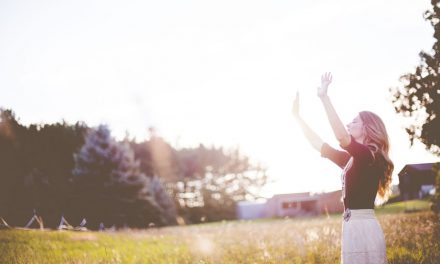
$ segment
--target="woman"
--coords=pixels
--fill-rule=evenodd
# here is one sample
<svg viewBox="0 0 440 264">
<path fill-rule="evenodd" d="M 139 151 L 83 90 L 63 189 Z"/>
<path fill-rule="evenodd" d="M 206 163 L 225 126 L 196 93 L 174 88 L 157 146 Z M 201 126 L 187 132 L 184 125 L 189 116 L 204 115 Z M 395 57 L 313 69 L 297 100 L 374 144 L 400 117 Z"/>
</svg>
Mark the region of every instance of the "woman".
<svg viewBox="0 0 440 264">
<path fill-rule="evenodd" d="M 342 195 L 344 207 L 342 230 L 342 239 L 341 262 L 345 264 L 350 263 L 360 264 L 365 263 L 386 263 L 386 246 L 383 232 L 374 214 L 374 203 L 376 194 L 383 198 L 387 195 L 391 181 L 391 176 L 394 166 L 388 155 L 389 149 L 389 141 L 386 129 L 382 120 L 374 113 L 367 111 L 360 112 L 346 128 L 342 124 L 327 94 L 328 87 L 332 80 L 331 73 L 325 73 L 321 78 L 321 85 L 318 89 L 318 95 L 322 102 L 333 131 L 340 145 L 345 151 L 337 150 L 324 143 L 318 135 L 312 131 L 299 115 L 299 95 L 294 99 L 293 114 L 307 139 L 315 149 L 321 152 L 321 156 L 331 160 L 343 169 L 341 177 L 342 185 Z"/>
</svg>

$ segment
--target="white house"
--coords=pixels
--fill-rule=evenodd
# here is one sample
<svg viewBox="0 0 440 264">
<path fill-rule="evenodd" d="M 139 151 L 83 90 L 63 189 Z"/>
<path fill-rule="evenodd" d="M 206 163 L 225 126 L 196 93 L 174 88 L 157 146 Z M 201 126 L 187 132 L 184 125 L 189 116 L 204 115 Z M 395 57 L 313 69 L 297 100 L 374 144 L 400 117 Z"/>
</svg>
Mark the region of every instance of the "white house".
<svg viewBox="0 0 440 264">
<path fill-rule="evenodd" d="M 343 207 L 341 200 L 341 190 L 333 192 L 314 194 L 308 193 L 310 192 L 301 193 L 281 194 L 275 195 L 264 203 L 260 203 L 244 201 L 237 204 L 237 218 L 240 219 L 275 218 L 280 217 L 291 217 L 300 216 L 317 215 L 325 213 L 342 213 Z"/>
</svg>

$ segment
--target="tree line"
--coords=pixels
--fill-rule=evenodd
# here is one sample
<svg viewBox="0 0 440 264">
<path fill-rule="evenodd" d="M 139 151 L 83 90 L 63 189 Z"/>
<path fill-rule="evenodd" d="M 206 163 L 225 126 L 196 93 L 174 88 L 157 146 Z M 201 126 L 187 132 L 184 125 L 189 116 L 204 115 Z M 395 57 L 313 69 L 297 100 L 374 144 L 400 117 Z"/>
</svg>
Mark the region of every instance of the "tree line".
<svg viewBox="0 0 440 264">
<path fill-rule="evenodd" d="M 222 148 L 200 146 L 192 148 L 176 149 L 151 130 L 150 139 L 139 142 L 127 137 L 122 140 L 116 140 L 107 126 L 90 127 L 82 121 L 72 124 L 61 122 L 53 124 L 33 124 L 26 126 L 19 122 L 12 110 L 0 109 L 0 216 L 12 226 L 24 226 L 35 211 L 46 227 L 54 228 L 58 226 L 63 215 L 70 223 L 80 223 L 83 219 L 87 219 L 87 228 L 96 229 L 102 224 L 106 226 L 144 228 L 152 225 L 157 226 L 173 225 L 179 222 L 194 223 L 235 218 L 236 201 L 245 199 L 250 200 L 258 198 L 258 191 L 267 181 L 266 169 L 259 164 L 253 164 L 238 149 L 226 150 Z"/>
</svg>

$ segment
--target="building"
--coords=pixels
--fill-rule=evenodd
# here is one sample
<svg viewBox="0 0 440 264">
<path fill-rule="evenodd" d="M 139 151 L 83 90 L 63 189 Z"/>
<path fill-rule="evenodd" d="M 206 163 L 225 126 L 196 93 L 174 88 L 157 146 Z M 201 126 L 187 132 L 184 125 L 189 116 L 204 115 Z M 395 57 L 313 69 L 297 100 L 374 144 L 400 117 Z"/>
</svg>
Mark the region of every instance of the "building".
<svg viewBox="0 0 440 264">
<path fill-rule="evenodd" d="M 341 190 L 340 190 L 332 192 L 324 193 L 323 193 L 319 195 L 318 206 L 320 215 L 321 214 L 329 214 L 342 213 L 344 209 L 343 206 L 342 198 L 342 194 Z"/>
<path fill-rule="evenodd" d="M 266 217 L 284 217 L 288 216 L 290 217 L 302 215 L 316 215 L 319 213 L 318 202 L 318 196 L 311 195 L 311 194 L 307 192 L 303 193 L 281 194 L 275 195 L 267 201 L 266 205 L 265 212 Z"/>
<path fill-rule="evenodd" d="M 240 219 L 274 218 L 285 217 L 310 216 L 328 213 L 343 213 L 343 206 L 341 200 L 341 190 L 328 193 L 312 194 L 308 192 L 301 193 L 281 194 L 275 195 L 264 203 L 242 202 L 238 203 L 237 208 L 237 217 Z"/>
<path fill-rule="evenodd" d="M 405 165 L 403 169 L 399 173 L 399 187 L 401 198 L 402 200 L 419 199 L 424 197 L 428 193 L 432 192 L 434 189 L 436 174 L 435 170 L 433 168 L 434 163 L 422 163 L 420 164 L 409 164 Z"/>
<path fill-rule="evenodd" d="M 265 207 L 265 203 L 258 202 L 242 201 L 237 203 L 237 218 L 240 219 L 252 219 L 265 218 L 265 213 L 264 215 Z"/>
</svg>

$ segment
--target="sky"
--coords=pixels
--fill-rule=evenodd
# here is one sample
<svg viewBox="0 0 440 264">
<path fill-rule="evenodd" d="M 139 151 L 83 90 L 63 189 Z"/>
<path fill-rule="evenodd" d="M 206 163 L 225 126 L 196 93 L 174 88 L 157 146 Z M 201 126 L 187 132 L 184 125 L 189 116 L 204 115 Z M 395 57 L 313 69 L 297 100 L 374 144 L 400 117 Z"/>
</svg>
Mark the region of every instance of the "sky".
<svg viewBox="0 0 440 264">
<path fill-rule="evenodd" d="M 398 183 L 397 174 L 405 164 L 439 161 L 418 142 L 411 148 L 403 125 L 408 121 L 394 113 L 389 88 L 401 86 L 399 76 L 414 70 L 420 61 L 418 54 L 421 50 L 429 51 L 434 43 L 432 26 L 423 18 L 424 11 L 430 8 L 430 0 L 353 1 L 345 0 L 280 1 L 238 0 L 206 1 L 21 1 L 1 0 L 0 5 L 0 107 L 13 109 L 23 124 L 84 121 L 89 125 L 108 124 L 116 138 L 121 138 L 127 133 L 139 140 L 148 138 L 147 127 L 154 126 L 160 135 L 176 148 L 196 146 L 200 143 L 228 148 L 237 147 L 253 161 L 267 166 L 270 181 L 261 192 L 266 198 L 278 193 L 331 191 L 340 189 L 340 169 L 322 157 L 306 141 L 290 112 L 296 91 L 301 95 L 301 115 L 324 140 L 334 147 L 338 146 L 316 93 L 321 74 L 328 71 L 333 73 L 333 82 L 329 89 L 329 95 L 342 121 L 348 124 L 361 110 L 370 110 L 380 115 L 386 124 L 391 142 L 391 157 L 395 163 L 394 184 Z"/>
</svg>

